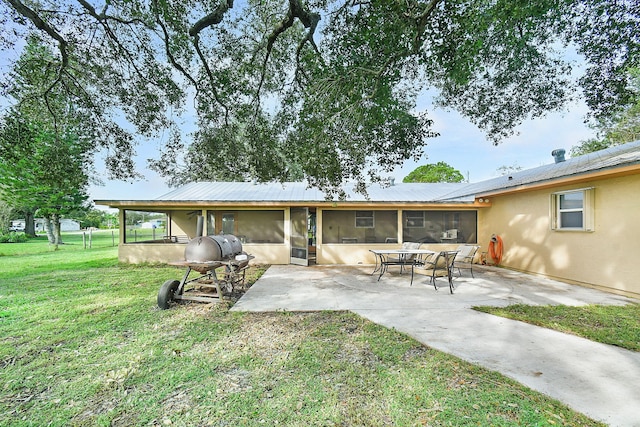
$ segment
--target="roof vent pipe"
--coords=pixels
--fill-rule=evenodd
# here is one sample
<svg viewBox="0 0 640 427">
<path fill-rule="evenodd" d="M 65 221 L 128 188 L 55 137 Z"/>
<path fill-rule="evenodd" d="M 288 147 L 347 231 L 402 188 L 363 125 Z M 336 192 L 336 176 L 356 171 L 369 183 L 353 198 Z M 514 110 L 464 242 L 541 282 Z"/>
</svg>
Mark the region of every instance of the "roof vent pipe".
<svg viewBox="0 0 640 427">
<path fill-rule="evenodd" d="M 392 177 L 388 177 L 388 182 L 390 186 L 394 186 L 395 184 L 395 177 L 391 176 Z"/>
<path fill-rule="evenodd" d="M 565 162 L 565 158 L 564 156 L 566 152 L 565 149 L 554 149 L 551 154 L 554 157 L 555 163 Z"/>
</svg>

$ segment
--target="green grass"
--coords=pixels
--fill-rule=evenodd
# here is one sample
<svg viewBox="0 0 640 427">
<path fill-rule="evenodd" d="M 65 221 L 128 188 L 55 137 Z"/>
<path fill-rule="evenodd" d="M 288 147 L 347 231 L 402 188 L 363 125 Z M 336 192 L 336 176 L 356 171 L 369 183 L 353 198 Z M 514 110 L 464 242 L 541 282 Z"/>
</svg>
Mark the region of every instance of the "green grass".
<svg viewBox="0 0 640 427">
<path fill-rule="evenodd" d="M 481 426 L 601 426 L 558 402 L 526 388 L 509 379 L 424 346 L 405 335 L 374 324 L 354 314 L 342 312 L 294 313 L 230 313 L 231 301 L 218 304 L 183 304 L 163 311 L 156 308 L 156 293 L 164 280 L 181 277 L 181 269 L 157 265 L 134 266 L 117 264 L 115 248 L 84 249 L 68 245 L 54 252 L 43 241 L 27 243 L 16 255 L 0 256 L 0 425 L 25 426 L 115 426 L 146 425 L 199 426 L 333 426 Z M 0 247 L 2 254 L 15 250 Z"/>
<path fill-rule="evenodd" d="M 10 256 L 34 254 L 39 254 L 56 251 L 60 251 L 64 253 L 71 251 L 90 250 L 100 248 L 113 248 L 118 245 L 118 238 L 119 234 L 118 230 L 99 230 L 91 232 L 66 232 L 62 233 L 63 244 L 59 245 L 57 249 L 47 243 L 47 238 L 44 234 L 34 238 L 30 238 L 26 243 L 0 243 L 0 259 L 5 256 Z"/>
<path fill-rule="evenodd" d="M 630 304 L 623 306 L 609 306 L 593 305 L 573 307 L 560 305 L 556 306 L 539 306 L 513 305 L 505 307 L 475 307 L 476 310 L 529 323 L 540 326 L 580 336 L 594 341 L 617 346 L 634 351 L 640 351 L 640 304 Z"/>
</svg>

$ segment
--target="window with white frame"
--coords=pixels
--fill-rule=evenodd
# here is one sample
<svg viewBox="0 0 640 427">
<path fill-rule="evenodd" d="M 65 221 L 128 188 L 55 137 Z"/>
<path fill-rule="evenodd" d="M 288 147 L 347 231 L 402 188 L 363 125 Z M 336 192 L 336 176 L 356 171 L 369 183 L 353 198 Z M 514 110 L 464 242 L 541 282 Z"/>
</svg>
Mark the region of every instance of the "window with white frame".
<svg viewBox="0 0 640 427">
<path fill-rule="evenodd" d="M 594 225 L 594 188 L 576 189 L 575 190 L 553 193 L 551 197 L 551 229 L 556 230 L 581 231 L 593 231 Z"/>
</svg>

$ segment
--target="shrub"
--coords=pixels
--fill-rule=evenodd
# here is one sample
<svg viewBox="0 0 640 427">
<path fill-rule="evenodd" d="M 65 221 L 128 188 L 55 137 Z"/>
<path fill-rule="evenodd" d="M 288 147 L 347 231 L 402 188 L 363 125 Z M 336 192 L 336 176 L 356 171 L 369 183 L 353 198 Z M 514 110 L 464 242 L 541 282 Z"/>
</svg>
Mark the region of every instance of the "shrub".
<svg viewBox="0 0 640 427">
<path fill-rule="evenodd" d="M 4 234 L 0 234 L 0 243 L 22 243 L 27 242 L 28 238 L 25 233 L 9 232 L 11 233 Z"/>
</svg>

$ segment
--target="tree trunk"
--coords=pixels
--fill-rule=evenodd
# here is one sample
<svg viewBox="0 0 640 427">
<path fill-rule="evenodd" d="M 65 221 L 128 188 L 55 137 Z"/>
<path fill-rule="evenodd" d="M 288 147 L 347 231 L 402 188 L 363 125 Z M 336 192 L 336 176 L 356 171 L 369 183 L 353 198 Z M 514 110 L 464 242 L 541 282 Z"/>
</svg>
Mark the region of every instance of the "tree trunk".
<svg viewBox="0 0 640 427">
<path fill-rule="evenodd" d="M 49 216 L 45 216 L 44 219 L 44 228 L 46 232 L 49 244 L 51 245 L 55 245 L 55 240 L 52 227 L 51 219 Z"/>
<path fill-rule="evenodd" d="M 35 229 L 34 212 L 33 210 L 26 210 L 24 211 L 25 215 L 25 234 L 32 237 L 35 237 L 36 235 Z"/>
<path fill-rule="evenodd" d="M 53 214 L 52 219 L 53 232 L 55 239 L 56 248 L 58 247 L 56 246 L 63 244 L 61 236 L 60 218 L 58 214 Z"/>
<path fill-rule="evenodd" d="M 54 250 L 58 250 L 58 245 L 63 244 L 61 236 L 60 223 L 60 218 L 58 214 L 52 214 L 44 217 L 45 224 L 45 228 L 47 235 L 49 244 L 54 246 Z"/>
</svg>

